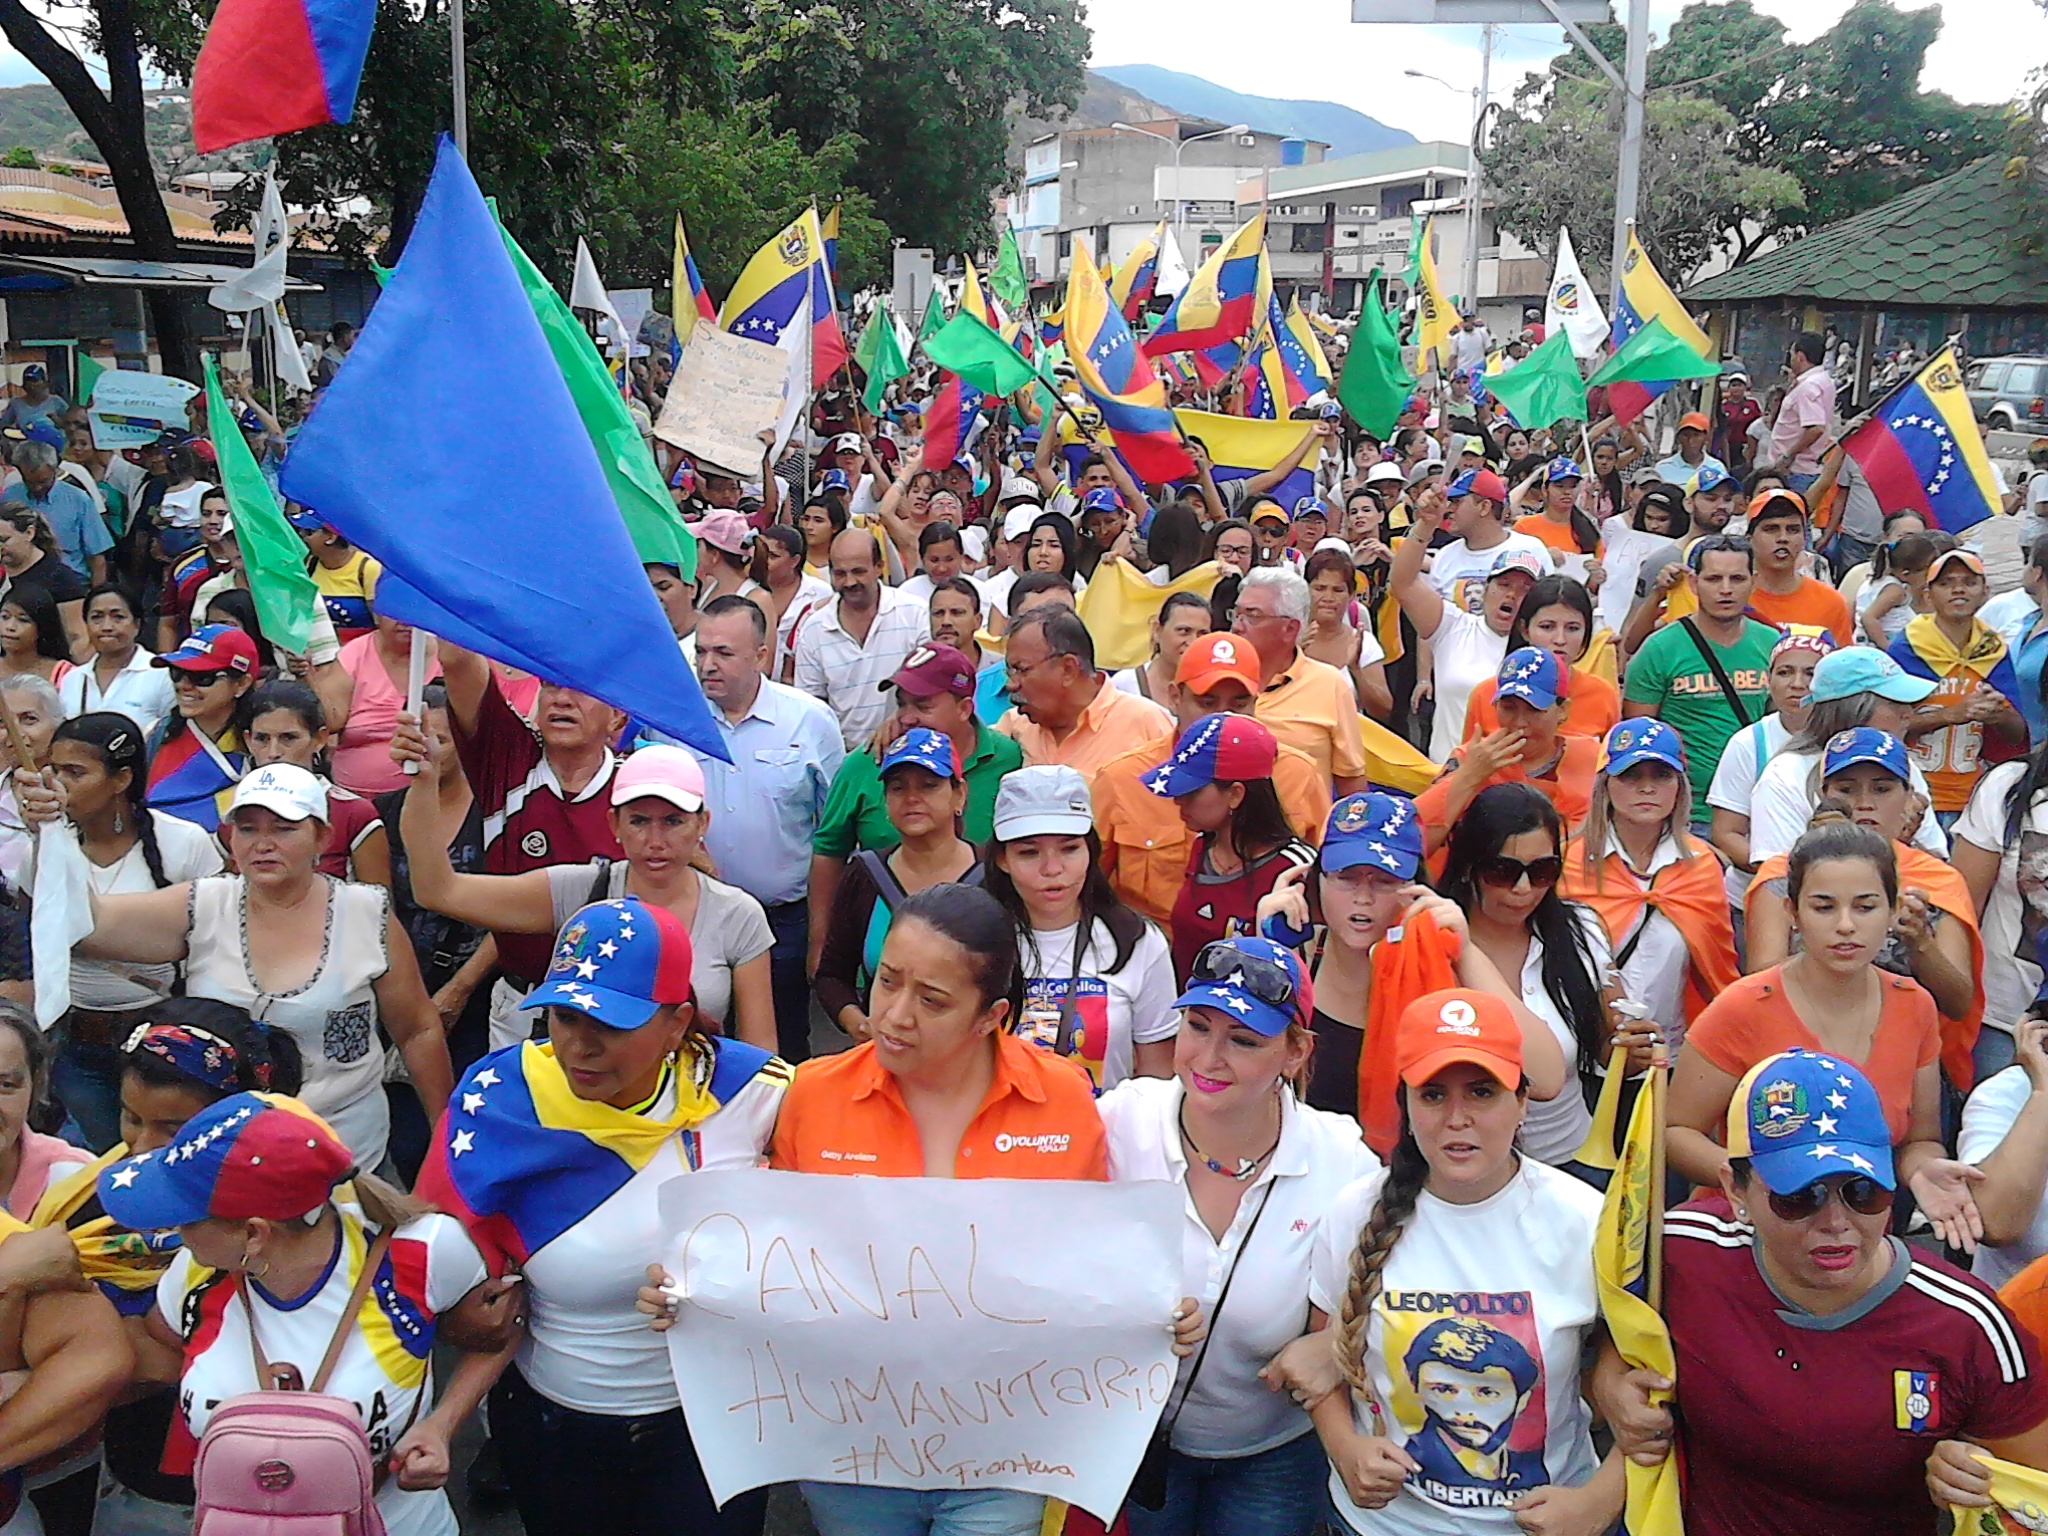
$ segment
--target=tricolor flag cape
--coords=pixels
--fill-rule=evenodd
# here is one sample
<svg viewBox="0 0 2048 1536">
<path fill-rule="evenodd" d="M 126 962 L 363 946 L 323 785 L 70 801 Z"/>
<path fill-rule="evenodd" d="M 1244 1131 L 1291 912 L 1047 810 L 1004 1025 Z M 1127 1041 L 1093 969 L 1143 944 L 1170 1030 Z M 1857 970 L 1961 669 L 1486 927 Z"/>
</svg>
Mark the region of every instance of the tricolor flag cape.
<svg viewBox="0 0 2048 1536">
<path fill-rule="evenodd" d="M 235 787 L 249 764 L 239 736 L 231 726 L 217 743 L 189 721 L 177 735 L 163 740 L 150 757 L 146 800 L 151 807 L 193 822 L 209 832 L 217 829 Z"/>
<path fill-rule="evenodd" d="M 712 1054 L 707 1070 L 679 1072 L 677 1103 L 668 1115 L 638 1114 L 575 1096 L 548 1043 L 528 1042 L 491 1053 L 476 1063 L 458 1086 L 419 1176 L 422 1198 L 460 1219 L 496 1273 L 520 1264 L 595 1210 L 680 1134 L 684 1159 L 694 1168 L 700 1156 L 695 1129 L 776 1060 L 770 1053 L 733 1038 L 697 1047 Z"/>
</svg>

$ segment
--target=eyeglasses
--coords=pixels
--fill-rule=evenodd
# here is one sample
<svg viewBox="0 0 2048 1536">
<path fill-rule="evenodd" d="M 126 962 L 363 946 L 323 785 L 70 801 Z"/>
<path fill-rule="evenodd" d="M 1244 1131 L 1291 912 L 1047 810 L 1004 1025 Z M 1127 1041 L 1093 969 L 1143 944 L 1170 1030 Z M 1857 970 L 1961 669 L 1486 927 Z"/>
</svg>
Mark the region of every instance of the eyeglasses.
<svg viewBox="0 0 2048 1536">
<path fill-rule="evenodd" d="M 203 670 L 180 669 L 179 678 L 196 688 L 204 688 L 212 686 L 230 674 L 225 669 Z"/>
<path fill-rule="evenodd" d="M 1526 878 L 1533 888 L 1547 888 L 1555 885 L 1562 875 L 1563 859 L 1555 854 L 1527 862 L 1498 854 L 1477 864 L 1476 875 L 1481 884 L 1509 890 Z"/>
<path fill-rule="evenodd" d="M 1206 945 L 1197 955 L 1190 972 L 1191 981 L 1225 985 L 1246 992 L 1270 1006 L 1284 1009 L 1292 1006 L 1296 995 L 1296 985 L 1292 974 L 1285 966 L 1267 959 L 1245 953 L 1225 940 Z"/>
<path fill-rule="evenodd" d="M 1768 1193 L 1770 1207 L 1779 1219 L 1790 1222 L 1805 1221 L 1817 1216 L 1827 1205 L 1832 1197 L 1838 1197 L 1850 1211 L 1867 1216 L 1875 1216 L 1891 1210 L 1895 1193 L 1868 1176 L 1854 1175 L 1842 1180 L 1838 1185 L 1822 1179 L 1788 1194 Z"/>
</svg>

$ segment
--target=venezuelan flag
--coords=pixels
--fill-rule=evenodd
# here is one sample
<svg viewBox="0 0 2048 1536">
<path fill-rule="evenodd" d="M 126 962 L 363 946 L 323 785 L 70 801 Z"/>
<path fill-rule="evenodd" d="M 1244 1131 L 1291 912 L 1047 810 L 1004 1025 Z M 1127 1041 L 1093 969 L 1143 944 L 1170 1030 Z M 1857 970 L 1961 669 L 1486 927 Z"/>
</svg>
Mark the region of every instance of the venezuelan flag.
<svg viewBox="0 0 2048 1536">
<path fill-rule="evenodd" d="M 925 417 L 923 463 L 937 470 L 963 453 L 985 397 L 984 393 L 955 374 L 943 370 Z M 965 273 L 956 313 L 971 314 L 993 328 L 999 328 L 1000 313 L 986 292 L 971 258 L 964 260 Z"/>
<path fill-rule="evenodd" d="M 1315 327 L 1300 307 L 1298 299 L 1291 299 L 1286 314 L 1285 329 L 1299 347 L 1311 371 L 1305 379 L 1311 396 L 1319 392 L 1330 392 L 1334 387 L 1335 374 L 1323 349 Z"/>
<path fill-rule="evenodd" d="M 835 294 L 839 284 L 838 249 L 842 203 L 836 202 L 821 222 L 821 235 L 824 247 L 826 263 L 834 288 Z"/>
<path fill-rule="evenodd" d="M 1646 253 L 1631 224 L 1620 287 L 1615 299 L 1610 342 L 1616 350 L 1653 319 L 1662 319 L 1670 332 L 1703 357 L 1714 356 L 1712 343 L 1682 305 Z M 1619 423 L 1631 422 L 1671 387 L 1670 383 L 1617 382 L 1608 386 L 1608 408 Z"/>
<path fill-rule="evenodd" d="M 1119 450 L 1140 480 L 1156 484 L 1192 474 L 1194 468 L 1162 385 L 1112 301 L 1084 244 L 1075 244 L 1066 300 L 1066 336 L 1068 351 L 1082 389 L 1099 411 Z"/>
<path fill-rule="evenodd" d="M 377 8 L 374 0 L 223 0 L 213 13 L 192 74 L 191 113 L 195 146 L 204 153 L 313 126 L 351 121 Z"/>
<path fill-rule="evenodd" d="M 1104 276 L 1112 299 L 1125 320 L 1134 324 L 1146 305 L 1156 294 L 1159 262 L 1165 239 L 1166 222 L 1163 218 L 1154 232 L 1139 242 L 1113 277 Z"/>
<path fill-rule="evenodd" d="M 1187 438 L 1201 440 L 1211 459 L 1213 477 L 1219 486 L 1229 481 L 1246 479 L 1275 467 L 1291 453 L 1314 424 L 1301 421 L 1272 421 L 1179 409 L 1174 414 Z M 1298 467 L 1268 493 L 1288 508 L 1314 491 L 1313 473 L 1306 467 Z"/>
<path fill-rule="evenodd" d="M 756 252 L 729 293 L 719 322 L 724 330 L 758 341 L 784 345 L 786 333 L 801 313 L 811 325 L 812 385 L 822 385 L 846 363 L 849 353 L 838 323 L 834 288 L 826 259 L 824 239 L 816 210 L 808 209 Z"/>
<path fill-rule="evenodd" d="M 208 832 L 216 830 L 235 786 L 249 765 L 238 735 L 230 728 L 218 742 L 207 740 L 199 728 L 186 721 L 182 730 L 160 743 L 150 761 L 146 801 L 153 808 L 195 823 Z"/>
<path fill-rule="evenodd" d="M 1884 508 L 1915 511 L 1949 534 L 1958 535 L 1997 512 L 2002 502 L 1999 486 L 1968 399 L 1953 349 L 1944 347 L 1921 372 L 1884 398 L 1865 421 L 1843 440 L 1843 449 L 1857 462 Z"/>
<path fill-rule="evenodd" d="M 717 325 L 717 313 L 695 263 L 686 238 L 682 215 L 678 212 L 674 221 L 672 283 L 672 305 L 676 351 L 688 342 L 699 318 Z"/>
<path fill-rule="evenodd" d="M 1269 295 L 1267 324 L 1247 364 L 1246 416 L 1273 421 L 1286 417 L 1319 389 L 1327 388 L 1327 382 L 1316 375 L 1315 364 L 1303 348 L 1274 297 Z"/>
<path fill-rule="evenodd" d="M 1241 360 L 1243 345 L 1264 318 L 1273 281 L 1265 249 L 1265 217 L 1262 212 L 1235 231 L 1201 266 L 1143 346 L 1148 358 L 1177 350 L 1211 354 L 1212 367 L 1219 361 L 1213 354 L 1219 349 L 1234 351 Z"/>
</svg>

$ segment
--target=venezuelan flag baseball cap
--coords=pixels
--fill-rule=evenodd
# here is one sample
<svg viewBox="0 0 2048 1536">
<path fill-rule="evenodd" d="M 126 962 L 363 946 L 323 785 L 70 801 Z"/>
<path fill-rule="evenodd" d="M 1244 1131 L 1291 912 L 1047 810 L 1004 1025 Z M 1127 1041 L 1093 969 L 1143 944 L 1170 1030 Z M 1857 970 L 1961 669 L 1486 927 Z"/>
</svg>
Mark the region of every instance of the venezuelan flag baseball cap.
<svg viewBox="0 0 2048 1536">
<path fill-rule="evenodd" d="M 1907 749 L 1897 738 L 1886 732 L 1865 726 L 1839 732 L 1829 739 L 1824 750 L 1822 775 L 1825 779 L 1856 765 L 1868 763 L 1879 767 L 1904 782 L 1909 780 Z"/>
<path fill-rule="evenodd" d="M 1498 503 L 1504 503 L 1508 497 L 1507 487 L 1498 474 L 1484 467 L 1462 471 L 1448 486 L 1445 493 L 1448 500 L 1456 500 L 1473 494 Z"/>
<path fill-rule="evenodd" d="M 162 1231 L 210 1218 L 288 1220 L 317 1210 L 352 1169 L 355 1158 L 328 1125 L 300 1101 L 285 1096 L 244 1092 L 224 1098 L 188 1120 L 165 1147 L 118 1161 L 101 1172 L 97 1189 L 103 1209 L 118 1223 L 136 1232 Z"/>
<path fill-rule="evenodd" d="M 1758 1177 L 1775 1193 L 1787 1195 L 1834 1174 L 1864 1174 L 1889 1190 L 1896 1187 L 1890 1134 L 1877 1092 L 1857 1066 L 1821 1052 L 1795 1049 L 1766 1058 L 1748 1071 L 1731 1098 L 1725 1142 L 1730 1156 L 1748 1158 Z"/>
<path fill-rule="evenodd" d="M 177 647 L 154 658 L 152 665 L 188 671 L 220 671 L 252 675 L 260 666 L 258 649 L 253 638 L 237 626 L 217 623 L 197 626 Z"/>
<path fill-rule="evenodd" d="M 692 947 L 688 931 L 672 913 L 629 896 L 587 905 L 572 915 L 558 936 L 546 979 L 522 1000 L 522 1008 L 560 1007 L 582 1013 L 611 1028 L 630 1031 L 647 1023 L 663 1006 L 691 1000 Z"/>
<path fill-rule="evenodd" d="M 1217 780 L 1238 781 L 1269 779 L 1277 759 L 1278 743 L 1269 729 L 1251 716 L 1217 712 L 1197 719 L 1181 734 L 1169 759 L 1143 774 L 1142 782 L 1153 794 L 1169 798 L 1189 794 Z"/>
<path fill-rule="evenodd" d="M 941 780 L 961 777 L 956 754 L 950 736 L 924 727 L 914 727 L 889 743 L 879 763 L 878 776 L 884 778 L 895 768 L 905 765 L 919 766 Z"/>
<path fill-rule="evenodd" d="M 1280 944 L 1262 937 L 1238 936 L 1210 942 L 1198 954 L 1189 971 L 1188 987 L 1175 999 L 1174 1008 L 1208 1007 L 1268 1038 L 1282 1034 L 1291 1022 L 1308 1020 L 1312 1012 L 1310 982 L 1300 957 Z"/>
<path fill-rule="evenodd" d="M 1560 456 L 1552 459 L 1546 467 L 1545 476 L 1546 483 L 1554 484 L 1567 479 L 1584 479 L 1584 473 L 1581 467 L 1569 457 Z"/>
<path fill-rule="evenodd" d="M 1348 795 L 1332 806 L 1319 856 L 1320 869 L 1334 873 L 1362 865 L 1378 869 L 1407 881 L 1414 878 L 1425 857 L 1422 827 L 1411 800 L 1378 791 Z"/>
<path fill-rule="evenodd" d="M 1539 709 L 1547 709 L 1556 705 L 1564 694 L 1565 684 L 1562 664 L 1554 653 L 1540 647 L 1526 646 L 1505 656 L 1498 673 L 1496 699 L 1518 698 Z"/>
<path fill-rule="evenodd" d="M 1612 776 L 1617 776 L 1644 762 L 1660 762 L 1678 772 L 1685 772 L 1683 743 L 1679 732 L 1665 722 L 1649 718 L 1635 718 L 1621 722 L 1611 729 L 1606 738 L 1603 771 Z"/>
</svg>

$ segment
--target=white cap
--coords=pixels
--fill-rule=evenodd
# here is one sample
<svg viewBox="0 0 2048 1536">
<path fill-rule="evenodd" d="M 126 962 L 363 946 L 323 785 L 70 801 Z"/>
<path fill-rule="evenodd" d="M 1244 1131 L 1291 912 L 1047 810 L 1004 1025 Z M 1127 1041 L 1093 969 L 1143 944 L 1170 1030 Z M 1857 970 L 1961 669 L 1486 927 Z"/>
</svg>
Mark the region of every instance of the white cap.
<svg viewBox="0 0 2048 1536">
<path fill-rule="evenodd" d="M 320 778 L 305 768 L 289 763 L 275 763 L 251 770 L 236 785 L 227 813 L 229 817 L 245 806 L 256 806 L 269 810 L 284 819 L 297 822 L 312 817 L 326 822 L 329 818 L 327 789 Z"/>
<path fill-rule="evenodd" d="M 1087 781 L 1078 770 L 1066 765 L 1044 764 L 1015 769 L 1000 781 L 993 813 L 993 835 L 999 842 L 1039 835 L 1083 836 L 1094 828 L 1092 805 Z"/>
<path fill-rule="evenodd" d="M 1364 482 L 1367 486 L 1389 482 L 1404 483 L 1406 478 L 1399 465 L 1391 461 L 1383 461 L 1373 464 L 1366 473 Z"/>
<path fill-rule="evenodd" d="M 1013 542 L 1025 536 L 1033 525 L 1044 513 L 1044 508 L 1035 502 L 1015 506 L 1005 514 L 1002 525 L 1002 537 Z"/>
<path fill-rule="evenodd" d="M 830 452 L 851 451 L 862 451 L 865 443 L 858 433 L 847 432 L 835 436 L 830 442 L 826 451 Z"/>
<path fill-rule="evenodd" d="M 1028 500 L 1035 502 L 1039 500 L 1041 492 L 1038 482 L 1031 478 L 1015 473 L 1008 473 L 1002 478 L 999 501 Z"/>
<path fill-rule="evenodd" d="M 1344 554 L 1349 558 L 1352 554 L 1351 546 L 1343 539 L 1335 536 L 1329 536 L 1317 542 L 1313 547 L 1312 553 L 1333 550 Z"/>
</svg>

